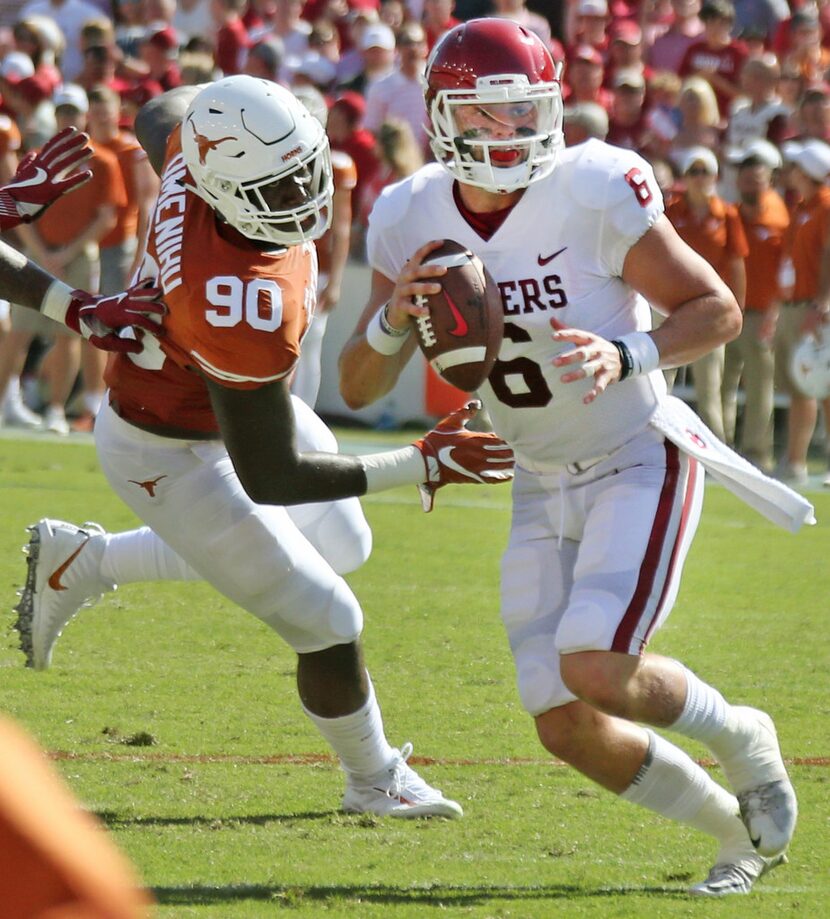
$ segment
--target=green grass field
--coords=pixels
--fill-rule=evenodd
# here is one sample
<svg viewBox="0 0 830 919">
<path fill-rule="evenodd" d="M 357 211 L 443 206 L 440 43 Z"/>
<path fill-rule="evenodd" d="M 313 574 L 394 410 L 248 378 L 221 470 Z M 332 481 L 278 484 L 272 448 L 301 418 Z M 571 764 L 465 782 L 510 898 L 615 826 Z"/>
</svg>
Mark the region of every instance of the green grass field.
<svg viewBox="0 0 830 919">
<path fill-rule="evenodd" d="M 432 516 L 422 515 L 414 489 L 385 493 L 363 502 L 376 539 L 369 564 L 349 579 L 366 613 L 365 646 L 392 743 L 414 742 L 414 761 L 425 777 L 464 804 L 465 820 L 452 822 L 395 822 L 339 814 L 342 778 L 322 742 L 301 714 L 293 688 L 293 656 L 273 633 L 202 584 L 127 584 L 68 626 L 47 673 L 26 671 L 10 629 L 0 647 L 3 710 L 18 718 L 51 753 L 74 792 L 106 824 L 156 896 L 159 917 L 340 917 L 398 919 L 433 916 L 526 919 L 553 917 L 821 917 L 830 914 L 830 719 L 827 605 L 830 594 L 830 494 L 814 493 L 820 525 L 793 536 L 773 527 L 718 487 L 711 487 L 677 607 L 652 649 L 680 658 L 732 699 L 766 708 L 775 718 L 800 799 L 801 817 L 788 864 L 760 883 L 752 896 L 715 902 L 691 900 L 683 890 L 707 873 L 715 851 L 709 840 L 618 801 L 544 755 L 517 700 L 510 658 L 498 617 L 498 563 L 509 525 L 508 489 L 445 489 Z M 135 518 L 108 490 L 89 444 L 4 439 L 0 441 L 0 579 L 7 626 L 24 571 L 24 527 L 42 516 L 98 521 L 110 530 L 133 526 Z M 706 752 L 682 742 L 697 757 Z"/>
</svg>

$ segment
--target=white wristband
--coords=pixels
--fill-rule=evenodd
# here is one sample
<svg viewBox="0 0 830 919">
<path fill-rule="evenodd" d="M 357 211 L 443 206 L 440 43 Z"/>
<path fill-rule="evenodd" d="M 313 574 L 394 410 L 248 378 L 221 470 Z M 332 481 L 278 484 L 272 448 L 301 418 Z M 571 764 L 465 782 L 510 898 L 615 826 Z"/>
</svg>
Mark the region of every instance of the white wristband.
<svg viewBox="0 0 830 919">
<path fill-rule="evenodd" d="M 41 301 L 40 312 L 45 316 L 55 321 L 65 325 L 67 312 L 72 300 L 72 289 L 62 281 L 55 279 L 50 285 Z"/>
<path fill-rule="evenodd" d="M 424 483 L 427 478 L 426 468 L 422 453 L 414 444 L 398 450 L 358 456 L 366 475 L 368 493 L 376 492 L 403 485 Z"/>
<path fill-rule="evenodd" d="M 659 368 L 660 354 L 652 336 L 646 332 L 633 332 L 619 337 L 617 340 L 627 346 L 632 358 L 633 365 L 631 376 L 646 374 Z"/>
<path fill-rule="evenodd" d="M 386 319 L 385 311 L 388 304 L 384 303 L 372 318 L 367 326 L 366 333 L 367 341 L 371 348 L 381 354 L 388 356 L 394 355 L 400 351 L 410 334 L 410 329 L 390 331 L 391 327 Z"/>
</svg>

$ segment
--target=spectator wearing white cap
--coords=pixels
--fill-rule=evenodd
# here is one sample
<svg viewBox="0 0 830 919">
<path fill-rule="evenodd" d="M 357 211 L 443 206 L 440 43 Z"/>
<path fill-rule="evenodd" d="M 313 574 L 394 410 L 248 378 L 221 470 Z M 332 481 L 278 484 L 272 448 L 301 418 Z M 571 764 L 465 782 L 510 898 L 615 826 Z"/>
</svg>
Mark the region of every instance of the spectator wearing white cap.
<svg viewBox="0 0 830 919">
<path fill-rule="evenodd" d="M 19 18 L 25 19 L 34 16 L 42 16 L 54 22 L 60 30 L 65 41 L 61 64 L 62 73 L 67 80 L 73 80 L 82 68 L 82 55 L 80 41 L 81 30 L 87 21 L 101 18 L 101 9 L 86 0 L 31 0 L 21 8 Z"/>
<path fill-rule="evenodd" d="M 361 70 L 356 76 L 344 83 L 340 83 L 338 87 L 341 91 L 353 91 L 366 95 L 371 84 L 390 74 L 394 68 L 396 43 L 395 35 L 385 23 L 375 22 L 366 25 L 360 34 L 358 47 L 361 58 Z"/>
<path fill-rule="evenodd" d="M 746 279 L 744 262 L 748 249 L 742 225 L 736 208 L 717 196 L 715 189 L 718 173 L 718 161 L 713 151 L 703 146 L 686 149 L 679 164 L 685 190 L 668 203 L 665 213 L 683 240 L 712 265 L 731 290 L 740 305 L 744 304 Z M 698 414 L 719 439 L 725 439 L 721 396 L 725 347 L 721 346 L 691 364 Z"/>
<path fill-rule="evenodd" d="M 817 402 L 800 391 L 791 374 L 792 353 L 804 334 L 820 334 L 830 318 L 830 188 L 827 183 L 830 172 L 830 145 L 816 139 L 784 143 L 782 150 L 785 159 L 790 165 L 787 175 L 788 184 L 801 197 L 792 214 L 781 278 L 784 297 L 776 331 L 775 344 L 776 382 L 779 388 L 790 395 L 788 415 L 786 452 L 776 471 L 777 476 L 793 484 L 802 485 L 808 481 L 807 457 L 817 418 Z M 830 422 L 830 398 L 823 402 L 825 423 Z M 823 483 L 830 486 L 830 472 Z"/>
<path fill-rule="evenodd" d="M 782 166 L 780 151 L 765 139 L 755 139 L 732 151 L 729 158 L 737 172 L 738 211 L 748 244 L 748 253 L 745 259 L 747 284 L 743 326 L 740 336 L 726 345 L 723 383 L 723 413 L 727 442 L 738 447 L 744 457 L 765 471 L 771 470 L 773 457 L 774 366 L 773 339 L 780 297 L 779 274 L 785 237 L 790 220 L 786 205 L 781 197 L 772 187 L 773 172 Z M 738 385 L 742 385 L 745 398 L 739 444 L 736 443 Z"/>
<path fill-rule="evenodd" d="M 584 44 L 589 45 L 595 48 L 604 56 L 607 50 L 609 42 L 607 28 L 610 20 L 607 0 L 576 0 L 569 4 L 567 16 L 568 23 L 566 29 L 570 49 L 575 45 Z M 572 56 L 569 49 L 568 57 Z"/>
<path fill-rule="evenodd" d="M 382 124 L 390 119 L 401 119 L 409 125 L 416 142 L 424 154 L 428 148 L 427 123 L 428 119 L 421 80 L 427 56 L 427 45 L 425 32 L 420 24 L 412 22 L 404 25 L 397 35 L 398 63 L 391 73 L 371 84 L 366 92 L 366 111 L 364 126 L 377 135 Z"/>
</svg>

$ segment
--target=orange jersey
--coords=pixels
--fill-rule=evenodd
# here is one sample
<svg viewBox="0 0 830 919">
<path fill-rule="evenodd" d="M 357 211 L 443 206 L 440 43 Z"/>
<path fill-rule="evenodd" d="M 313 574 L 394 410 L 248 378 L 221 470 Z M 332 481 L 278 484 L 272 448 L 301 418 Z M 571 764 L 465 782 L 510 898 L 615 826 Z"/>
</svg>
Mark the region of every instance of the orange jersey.
<svg viewBox="0 0 830 919">
<path fill-rule="evenodd" d="M 352 192 L 357 183 L 357 171 L 353 158 L 346 153 L 332 150 L 331 156 L 334 192 L 343 191 Z M 329 273 L 331 261 L 331 228 L 316 242 L 320 274 Z"/>
<path fill-rule="evenodd" d="M 682 239 L 712 265 L 721 277 L 725 279 L 727 264 L 734 257 L 745 258 L 748 253 L 748 246 L 736 207 L 715 196 L 709 199 L 709 212 L 702 222 L 690 208 L 685 195 L 679 195 L 666 206 L 666 214 Z"/>
<path fill-rule="evenodd" d="M 39 219 L 37 225 L 39 233 L 47 246 L 56 248 L 65 245 L 81 235 L 95 218 L 98 208 L 103 205 L 110 205 L 117 208 L 127 205 L 127 195 L 117 158 L 112 152 L 92 143 L 93 155 L 88 164 L 93 178 L 73 191 L 70 195 L 63 196 L 48 208 Z"/>
<path fill-rule="evenodd" d="M 317 257 L 312 243 L 267 253 L 228 226 L 220 224 L 214 211 L 185 185 L 192 184 L 181 150 L 179 129 L 171 135 L 140 277 L 153 277 L 162 288 L 168 311 L 162 322 L 165 334 L 159 340 L 145 338 L 145 349 L 141 355 L 116 355 L 105 374 L 112 400 L 122 417 L 138 425 L 158 429 L 181 429 L 203 434 L 219 432 L 203 375 L 227 387 L 251 389 L 285 378 L 292 370 L 300 353 L 300 343 L 313 313 L 316 293 Z"/>
<path fill-rule="evenodd" d="M 784 249 L 784 240 L 790 220 L 786 206 L 782 198 L 774 190 L 768 190 L 761 199 L 757 216 L 749 219 L 739 208 L 742 223 L 749 248 L 749 252 L 745 260 L 747 285 L 746 292 L 746 310 L 766 311 L 779 296 L 778 273 Z"/>
<path fill-rule="evenodd" d="M 117 221 L 115 227 L 99 242 L 102 247 L 115 246 L 136 235 L 138 227 L 138 207 L 136 201 L 136 193 L 135 164 L 147 159 L 146 153 L 134 136 L 127 132 L 120 132 L 113 140 L 105 142 L 96 142 L 97 146 L 108 150 L 115 155 L 119 165 L 126 190 L 126 201 L 117 208 Z"/>
<path fill-rule="evenodd" d="M 827 233 L 828 214 L 830 214 L 830 188 L 823 186 L 808 202 L 800 202 L 793 211 L 788 238 L 788 249 L 795 273 L 795 282 L 792 295 L 792 300 L 812 300 L 817 295 L 820 275 L 822 251 Z"/>
</svg>

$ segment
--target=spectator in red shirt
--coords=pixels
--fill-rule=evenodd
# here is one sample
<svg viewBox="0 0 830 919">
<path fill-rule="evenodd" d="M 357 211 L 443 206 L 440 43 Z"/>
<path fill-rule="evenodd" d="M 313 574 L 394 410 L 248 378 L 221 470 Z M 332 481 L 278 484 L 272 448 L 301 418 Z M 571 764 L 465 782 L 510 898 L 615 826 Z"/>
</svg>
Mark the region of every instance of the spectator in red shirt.
<svg viewBox="0 0 830 919">
<path fill-rule="evenodd" d="M 647 146 L 650 138 L 650 131 L 644 106 L 646 85 L 642 74 L 636 70 L 619 70 L 614 78 L 613 101 L 607 137 L 607 142 L 614 145 L 639 152 Z"/>
<path fill-rule="evenodd" d="M 635 71 L 641 73 L 644 83 L 651 75 L 651 68 L 647 67 L 643 58 L 644 51 L 642 30 L 636 23 L 630 20 L 623 20 L 616 23 L 611 27 L 608 57 L 605 73 L 605 85 L 613 88 L 616 75 L 619 71 L 631 72 Z"/>
<path fill-rule="evenodd" d="M 141 58 L 148 68 L 148 78 L 161 86 L 163 90 L 168 90 L 181 85 L 181 78 L 177 61 L 179 46 L 178 37 L 173 28 L 168 26 L 151 33 L 141 44 L 140 49 Z"/>
<path fill-rule="evenodd" d="M 459 20 L 452 15 L 455 7 L 455 0 L 424 0 L 423 9 L 422 24 L 426 33 L 428 48 L 430 52 L 438 39 L 447 31 L 459 24 Z"/>
<path fill-rule="evenodd" d="M 731 37 L 731 32 L 735 19 L 734 7 L 730 0 L 706 0 L 699 16 L 704 25 L 703 39 L 691 45 L 684 56 L 680 69 L 681 77 L 699 75 L 708 81 L 715 92 L 721 118 L 727 117 L 730 101 L 740 93 L 739 77 L 747 55 L 745 46 Z"/>
<path fill-rule="evenodd" d="M 581 45 L 576 47 L 569 56 L 567 69 L 565 75 L 564 99 L 570 105 L 581 102 L 594 102 L 603 106 L 609 112 L 613 103 L 612 94 L 602 86 L 603 80 L 603 64 L 601 55 L 597 49 L 589 45 Z"/>
<path fill-rule="evenodd" d="M 352 193 L 353 211 L 356 215 L 361 213 L 363 187 L 374 179 L 380 165 L 380 161 L 376 149 L 376 142 L 373 134 L 362 126 L 366 105 L 365 100 L 358 92 L 346 91 L 339 96 L 330 108 L 327 124 L 327 132 L 333 150 L 341 150 L 349 155 L 354 160 L 357 172 L 357 182 Z"/>
<path fill-rule="evenodd" d="M 251 43 L 246 27 L 242 20 L 242 13 L 248 0 L 213 0 L 211 9 L 216 27 L 216 38 L 215 57 L 216 65 L 225 76 L 235 75 L 241 72 L 244 66 L 248 49 Z"/>
</svg>

